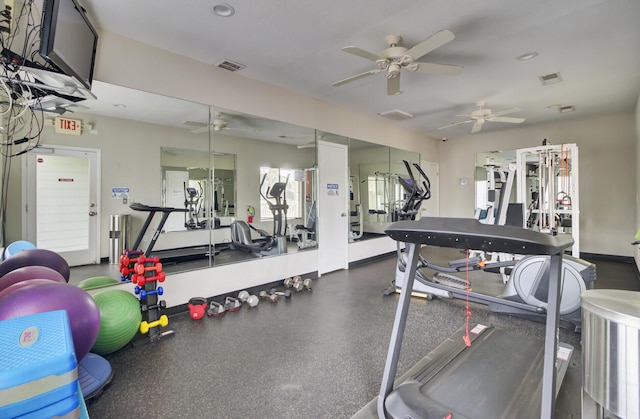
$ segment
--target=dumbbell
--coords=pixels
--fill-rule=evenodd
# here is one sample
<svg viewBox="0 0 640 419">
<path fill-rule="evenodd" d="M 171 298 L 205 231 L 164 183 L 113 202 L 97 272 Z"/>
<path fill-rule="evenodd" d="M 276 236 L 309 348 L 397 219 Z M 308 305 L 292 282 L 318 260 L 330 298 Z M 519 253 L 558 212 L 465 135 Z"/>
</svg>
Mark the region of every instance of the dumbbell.
<svg viewBox="0 0 640 419">
<path fill-rule="evenodd" d="M 137 285 L 134 289 L 135 294 L 137 295 L 139 294 L 141 299 L 146 299 L 147 296 L 155 294 L 159 296 L 163 295 L 163 287 L 157 287 L 157 289 L 153 290 L 146 290 L 138 286 Z"/>
<path fill-rule="evenodd" d="M 242 302 L 247 302 L 250 307 L 254 307 L 258 305 L 259 301 L 258 297 L 254 295 L 249 294 L 249 292 L 245 290 L 243 290 L 238 293 L 238 297 L 236 298 Z"/>
<path fill-rule="evenodd" d="M 159 262 L 155 262 L 153 265 L 147 266 L 140 262 L 136 263 L 136 264 L 134 268 L 136 273 L 140 275 L 144 274 L 145 272 L 154 271 L 158 273 L 162 271 L 162 264 Z"/>
<path fill-rule="evenodd" d="M 158 304 L 150 305 L 142 304 L 141 307 L 141 311 L 144 312 L 155 309 L 163 310 L 166 309 L 166 300 L 162 300 L 157 303 Z"/>
<path fill-rule="evenodd" d="M 162 282 L 166 279 L 166 274 L 163 272 L 159 272 L 154 276 L 146 277 L 143 275 L 138 274 L 134 274 L 132 277 L 132 282 L 136 283 L 138 286 L 143 287 L 147 282 L 151 282 L 155 281 Z"/>
<path fill-rule="evenodd" d="M 140 255 L 138 259 L 138 262 L 142 264 L 147 263 L 158 263 L 160 262 L 160 258 L 156 256 L 151 257 L 147 257 L 143 255 Z"/>
<path fill-rule="evenodd" d="M 270 299 L 268 300 L 272 303 L 276 303 L 277 302 L 279 297 L 275 294 L 270 294 L 266 292 L 268 291 L 263 290 L 259 292 L 259 297 L 263 299 Z"/>
<path fill-rule="evenodd" d="M 226 311 L 226 310 L 223 305 L 217 302 L 211 300 L 209 308 L 207 311 L 208 316 L 213 317 L 221 317 L 225 315 Z"/>
<path fill-rule="evenodd" d="M 247 299 L 246 301 L 248 305 L 252 308 L 257 306 L 259 302 L 259 298 L 255 295 L 250 295 Z"/>
<path fill-rule="evenodd" d="M 242 307 L 241 302 L 237 299 L 233 297 L 228 296 L 225 300 L 224 308 L 229 312 L 234 312 L 240 310 Z"/>
<path fill-rule="evenodd" d="M 295 282 L 295 277 L 289 277 L 284 279 L 283 284 L 286 288 L 291 288 Z"/>
<path fill-rule="evenodd" d="M 160 316 L 159 320 L 153 321 L 152 322 L 142 321 L 140 325 L 140 332 L 143 334 L 147 334 L 150 329 L 151 328 L 159 326 L 164 327 L 165 327 L 169 324 L 168 317 L 165 315 L 161 315 L 163 316 Z"/>
<path fill-rule="evenodd" d="M 304 288 L 303 281 L 301 277 L 297 276 L 293 285 L 293 289 L 297 292 L 299 292 L 303 290 Z"/>
<path fill-rule="evenodd" d="M 287 299 L 290 299 L 292 294 L 290 290 L 286 290 L 283 292 L 278 291 L 274 288 L 272 288 L 269 292 L 270 295 L 276 295 L 283 296 Z"/>
<path fill-rule="evenodd" d="M 312 279 L 308 278 L 307 278 L 303 280 L 303 284 L 304 288 L 310 291 L 312 290 L 313 283 Z"/>
</svg>

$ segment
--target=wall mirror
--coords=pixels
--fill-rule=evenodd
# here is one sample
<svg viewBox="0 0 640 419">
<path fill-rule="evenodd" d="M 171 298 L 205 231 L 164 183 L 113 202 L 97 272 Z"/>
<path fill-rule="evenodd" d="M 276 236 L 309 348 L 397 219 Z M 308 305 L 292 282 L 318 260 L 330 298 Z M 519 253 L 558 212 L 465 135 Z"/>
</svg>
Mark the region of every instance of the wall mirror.
<svg viewBox="0 0 640 419">
<path fill-rule="evenodd" d="M 98 99 L 74 104 L 64 116 L 77 119 L 88 129 L 79 137 L 56 134 L 52 128 L 43 130 L 43 143 L 71 147 L 85 147 L 100 149 L 102 158 L 100 225 L 100 252 L 103 257 L 109 253 L 109 214 L 122 214 L 130 217 L 130 246 L 140 231 L 148 213 L 133 210 L 129 207 L 133 202 L 153 206 L 170 206 L 188 210 L 171 215 L 175 219 L 163 227 L 154 247 L 154 252 L 165 251 L 176 255 L 162 261 L 168 274 L 274 255 L 317 247 L 313 228 L 304 229 L 312 213 L 316 187 L 314 178 L 316 165 L 315 130 L 245 114 L 95 81 L 93 89 Z M 255 227 L 249 234 L 250 244 L 262 245 L 273 236 L 283 237 L 260 251 L 236 250 L 232 244 L 231 224 L 235 219 Z M 141 247 L 144 251 L 158 225 L 160 216 L 156 216 L 146 232 Z M 286 198 L 286 212 L 283 203 L 277 204 L 279 183 L 286 183 L 279 196 L 282 201 Z M 126 196 L 110 193 L 115 189 L 127 191 Z M 274 206 L 280 208 L 281 217 L 274 216 Z M 281 253 L 271 251 L 279 241 Z M 46 117 L 53 120 L 55 114 Z"/>
</svg>

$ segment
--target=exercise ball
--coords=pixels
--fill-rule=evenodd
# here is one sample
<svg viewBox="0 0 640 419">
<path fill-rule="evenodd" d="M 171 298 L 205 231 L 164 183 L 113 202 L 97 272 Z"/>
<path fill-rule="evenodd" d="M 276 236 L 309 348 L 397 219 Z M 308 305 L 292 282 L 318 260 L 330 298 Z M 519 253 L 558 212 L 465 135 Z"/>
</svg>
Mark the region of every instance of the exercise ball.
<svg viewBox="0 0 640 419">
<path fill-rule="evenodd" d="M 30 279 L 19 282 L 15 283 L 1 290 L 0 291 L 0 299 L 3 297 L 23 288 L 33 285 L 51 283 L 52 281 L 48 279 Z"/>
<path fill-rule="evenodd" d="M 33 279 L 46 279 L 62 283 L 66 283 L 66 279 L 57 271 L 51 268 L 44 266 L 26 266 L 24 267 L 18 268 L 9 272 L 0 278 L 0 291 L 1 291 L 16 283 Z"/>
<path fill-rule="evenodd" d="M 93 295 L 93 297 L 99 309 L 100 321 L 100 329 L 98 335 L 91 352 L 101 355 L 105 355 L 116 351 L 127 345 L 136 334 L 142 319 L 139 300 L 129 292 L 122 290 L 106 290 Z"/>
<path fill-rule="evenodd" d="M 70 272 L 68 264 L 64 258 L 55 252 L 45 249 L 27 249 L 19 252 L 8 259 L 0 263 L 0 277 L 16 269 L 27 266 L 45 266 L 53 269 L 59 272 L 65 279 L 68 283 Z"/>
<path fill-rule="evenodd" d="M 79 362 L 89 351 L 95 342 L 100 326 L 100 312 L 94 300 L 87 292 L 69 284 L 50 281 L 47 283 L 41 283 L 25 286 L 18 290 L 6 295 L 0 299 L 0 320 L 4 320 L 27 315 L 62 309 L 67 310 L 77 359 Z"/>
<path fill-rule="evenodd" d="M 3 255 L 3 259 L 7 259 L 14 255 L 23 250 L 34 249 L 37 247 L 30 242 L 21 240 L 10 243 L 5 249 Z"/>
<path fill-rule="evenodd" d="M 76 285 L 83 290 L 92 290 L 97 288 L 101 288 L 107 286 L 114 285 L 119 283 L 119 281 L 113 278 L 105 276 L 96 276 L 98 277 L 93 277 L 82 280 L 81 282 Z"/>
</svg>

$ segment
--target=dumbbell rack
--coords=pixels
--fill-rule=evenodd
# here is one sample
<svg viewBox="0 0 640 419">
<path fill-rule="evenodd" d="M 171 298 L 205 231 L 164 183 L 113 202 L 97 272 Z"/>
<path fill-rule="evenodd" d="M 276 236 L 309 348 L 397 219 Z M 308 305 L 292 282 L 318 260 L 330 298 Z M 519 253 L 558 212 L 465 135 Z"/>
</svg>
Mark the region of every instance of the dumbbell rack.
<svg viewBox="0 0 640 419">
<path fill-rule="evenodd" d="M 168 318 L 166 314 L 161 314 L 161 312 L 166 306 L 165 300 L 159 300 L 159 296 L 163 294 L 163 288 L 157 286 L 157 282 L 164 282 L 165 278 L 165 274 L 162 270 L 162 265 L 158 257 L 147 257 L 140 254 L 134 266 L 134 272 L 131 277 L 131 281 L 135 284 L 135 294 L 140 296 L 140 301 L 143 317 L 140 327 L 140 332 L 144 334 L 148 333 L 150 343 L 167 336 L 172 336 L 174 332 L 170 329 L 160 333 L 160 328 L 168 326 Z"/>
</svg>

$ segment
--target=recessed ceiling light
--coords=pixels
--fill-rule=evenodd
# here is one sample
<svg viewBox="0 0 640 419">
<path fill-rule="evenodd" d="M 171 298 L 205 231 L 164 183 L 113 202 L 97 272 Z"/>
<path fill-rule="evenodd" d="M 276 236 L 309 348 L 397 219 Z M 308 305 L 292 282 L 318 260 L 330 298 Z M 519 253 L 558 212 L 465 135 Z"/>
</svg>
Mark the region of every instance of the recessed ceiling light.
<svg viewBox="0 0 640 419">
<path fill-rule="evenodd" d="M 122 108 L 120 109 L 126 108 L 126 105 L 122 104 L 114 104 L 113 106 L 117 108 Z"/>
<path fill-rule="evenodd" d="M 530 52 L 526 53 L 515 58 L 518 60 L 523 61 L 524 61 L 532 59 L 538 56 L 538 53 L 536 52 Z"/>
<path fill-rule="evenodd" d="M 211 8 L 212 12 L 217 15 L 221 17 L 230 17 L 234 15 L 235 14 L 235 10 L 232 6 L 227 3 L 220 3 L 216 4 L 213 4 Z"/>
</svg>

